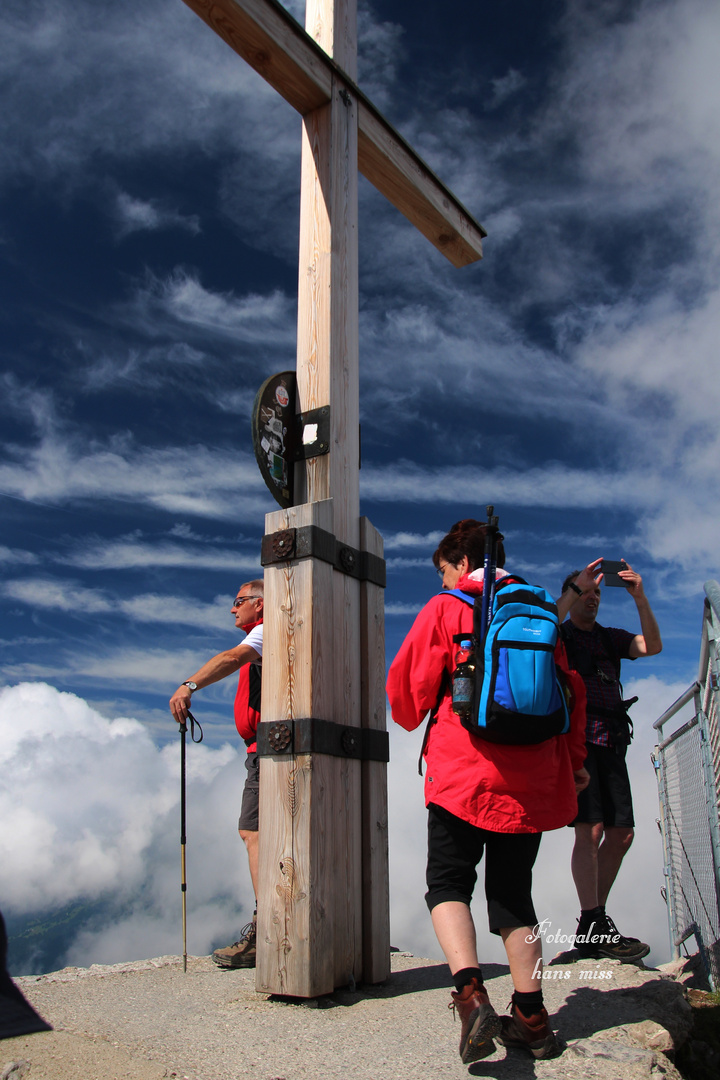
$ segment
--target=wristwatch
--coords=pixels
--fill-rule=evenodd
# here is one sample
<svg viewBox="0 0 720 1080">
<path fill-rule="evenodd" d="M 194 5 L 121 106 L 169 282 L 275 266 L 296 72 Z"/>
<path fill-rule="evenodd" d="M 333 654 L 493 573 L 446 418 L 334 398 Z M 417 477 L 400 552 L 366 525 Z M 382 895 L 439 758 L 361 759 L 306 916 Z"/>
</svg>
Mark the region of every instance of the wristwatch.
<svg viewBox="0 0 720 1080">
<path fill-rule="evenodd" d="M 575 592 L 578 596 L 582 596 L 583 594 L 582 590 L 577 586 L 575 582 L 569 582 L 568 587 Z M 188 685 L 190 684 L 185 684 Z"/>
<path fill-rule="evenodd" d="M 192 692 L 198 688 L 196 683 L 188 680 L 182 684 L 187 687 Z"/>
</svg>

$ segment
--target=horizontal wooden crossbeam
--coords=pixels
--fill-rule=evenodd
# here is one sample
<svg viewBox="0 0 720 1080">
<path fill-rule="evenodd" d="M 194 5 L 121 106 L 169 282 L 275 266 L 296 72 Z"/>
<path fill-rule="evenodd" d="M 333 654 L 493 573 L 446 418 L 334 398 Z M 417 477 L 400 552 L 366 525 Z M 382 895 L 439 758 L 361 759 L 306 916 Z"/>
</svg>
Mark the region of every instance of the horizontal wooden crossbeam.
<svg viewBox="0 0 720 1080">
<path fill-rule="evenodd" d="M 358 109 L 358 169 L 457 268 L 482 258 L 482 240 L 487 233 L 405 140 L 387 121 L 351 79 L 276 0 L 183 0 L 193 10 L 303 116 L 328 103 L 338 82 L 356 101 Z"/>
</svg>

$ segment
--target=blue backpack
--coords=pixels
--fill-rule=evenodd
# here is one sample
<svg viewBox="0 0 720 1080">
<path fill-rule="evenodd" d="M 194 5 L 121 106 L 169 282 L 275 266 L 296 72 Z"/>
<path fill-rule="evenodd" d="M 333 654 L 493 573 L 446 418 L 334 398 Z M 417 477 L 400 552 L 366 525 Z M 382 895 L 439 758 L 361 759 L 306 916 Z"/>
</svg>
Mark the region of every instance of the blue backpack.
<svg viewBox="0 0 720 1080">
<path fill-rule="evenodd" d="M 445 592 L 474 606 L 475 692 L 473 708 L 469 716 L 461 718 L 464 726 L 473 734 L 496 743 L 522 745 L 538 743 L 570 730 L 570 722 L 565 691 L 555 664 L 554 654 L 559 632 L 558 612 L 555 604 L 545 589 L 527 584 L 522 578 L 514 576 L 497 581 L 492 613 L 484 643 L 479 640 L 480 616 L 482 597 L 473 597 L 459 590 Z M 455 641 L 469 638 L 466 633 L 456 636 Z"/>
</svg>

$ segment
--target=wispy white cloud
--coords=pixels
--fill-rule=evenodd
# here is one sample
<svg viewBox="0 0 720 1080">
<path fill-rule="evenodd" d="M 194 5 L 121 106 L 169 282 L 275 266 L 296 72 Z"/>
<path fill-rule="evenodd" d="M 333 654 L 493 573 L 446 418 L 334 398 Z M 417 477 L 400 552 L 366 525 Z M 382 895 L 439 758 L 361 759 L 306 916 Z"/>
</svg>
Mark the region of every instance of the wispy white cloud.
<svg viewBox="0 0 720 1080">
<path fill-rule="evenodd" d="M 657 478 L 638 476 L 636 486 L 628 482 L 628 477 L 609 471 L 574 469 L 567 465 L 552 461 L 546 466 L 522 470 L 488 469 L 477 466 L 470 472 L 453 467 L 422 467 L 411 461 L 404 461 L 398 464 L 363 469 L 362 488 L 364 496 L 380 501 L 396 500 L 411 503 L 468 503 L 482 507 L 499 492 L 507 503 L 523 506 L 549 505 L 554 506 L 592 507 L 604 503 L 619 506 L 649 507 L 656 504 L 658 493 L 652 489 L 659 483 Z"/>
<path fill-rule="evenodd" d="M 416 615 L 422 607 L 422 603 L 391 602 L 386 604 L 384 610 L 387 617 L 399 616 Z"/>
<path fill-rule="evenodd" d="M 487 103 L 485 107 L 488 112 L 494 109 L 505 102 L 506 100 L 525 86 L 527 81 L 520 71 L 510 67 L 504 76 L 491 80 L 493 94 L 491 100 Z"/>
<path fill-rule="evenodd" d="M 257 108 L 266 99 L 268 124 L 277 112 L 277 96 L 218 37 L 205 28 L 195 14 L 168 0 L 161 0 L 151 7 L 129 0 L 119 9 L 100 10 L 89 0 L 77 0 L 71 5 L 49 0 L 37 0 L 31 5 L 8 0 L 4 13 L 5 29 L 0 56 L 8 76 L 9 108 L 3 112 L 3 172 L 21 171 L 59 175 L 77 182 L 100 151 L 123 159 L 145 152 L 185 146 L 192 142 L 209 147 L 221 140 L 237 148 L 247 134 L 247 126 L 240 119 L 248 114 L 248 99 L 252 96 L 255 113 L 252 129 L 257 125 Z M 77 36 L 83 37 L 82 63 L 78 61 Z M 28 82 L 21 76 L 30 69 L 34 78 Z"/>
<path fill-rule="evenodd" d="M 132 347 L 120 350 L 113 339 L 118 330 L 117 321 L 109 316 L 110 332 L 95 346 L 82 339 L 75 339 L 74 345 L 83 365 L 75 377 L 85 392 L 108 391 L 120 384 L 126 388 L 141 387 L 144 392 L 162 390 L 170 386 L 187 385 L 190 371 L 199 394 L 206 389 L 196 376 L 199 370 L 206 367 L 213 360 L 208 353 L 186 342 L 169 340 L 161 345 L 145 346 L 139 342 Z M 75 337 L 76 327 L 68 327 L 69 336 Z M 127 320 L 122 318 L 122 322 L 126 328 Z"/>
<path fill-rule="evenodd" d="M 647 206 L 655 200 L 678 195 L 682 189 L 709 194 L 717 185 L 720 160 L 720 119 L 714 105 L 720 85 L 713 45 L 720 32 L 720 11 L 712 0 L 656 0 L 635 5 L 628 18 L 614 20 L 612 10 L 585 0 L 568 6 L 565 17 L 566 45 L 565 63 L 557 88 L 555 121 L 583 136 L 577 141 L 581 161 L 590 179 L 608 182 L 625 202 Z M 714 216 L 718 211 L 708 204 L 702 208 Z"/>
<path fill-rule="evenodd" d="M 441 531 L 434 531 L 424 534 L 402 531 L 388 534 L 384 537 L 385 550 L 392 550 L 408 548 L 416 548 L 427 549 L 431 547 L 434 549 L 445 534 Z"/>
<path fill-rule="evenodd" d="M 11 681 L 55 679 L 64 685 L 68 684 L 97 687 L 106 692 L 108 687 L 119 686 L 125 688 L 130 685 L 139 690 L 145 690 L 163 695 L 173 690 L 188 673 L 196 670 L 211 654 L 236 642 L 230 637 L 224 646 L 221 642 L 215 650 L 174 649 L 170 648 L 122 646 L 116 649 L 97 643 L 84 649 L 77 648 L 63 652 L 56 651 L 40 660 L 30 659 L 4 664 L 5 679 Z"/>
<path fill-rule="evenodd" d="M 182 624 L 211 629 L 226 630 L 234 630 L 234 620 L 230 613 L 233 598 L 229 596 L 216 598 L 215 602 L 211 604 L 190 600 L 186 597 L 164 596 L 156 594 L 143 594 L 119 601 L 119 610 L 129 619 L 145 623 Z"/>
<path fill-rule="evenodd" d="M 2 594 L 44 613 L 55 609 L 82 616 L 103 614 L 115 618 L 119 616 L 134 622 L 190 625 L 198 628 L 223 630 L 234 629 L 234 621 L 230 614 L 232 599 L 229 595 L 215 598 L 214 603 L 204 603 L 193 598 L 149 593 L 126 597 L 115 597 L 108 590 L 94 589 L 81 586 L 74 582 L 43 578 L 26 578 L 4 582 L 0 588 Z"/>
<path fill-rule="evenodd" d="M 191 384 L 193 396 L 200 396 L 223 411 L 249 417 L 257 387 L 253 385 L 295 352 L 296 301 L 278 288 L 264 294 L 251 291 L 238 296 L 232 292 L 218 292 L 203 285 L 197 272 L 178 266 L 171 273 L 159 277 L 147 269 L 142 277 L 132 282 L 127 296 L 93 313 L 93 325 L 90 330 L 74 316 L 61 328 L 80 360 L 71 377 L 86 392 L 108 391 L 117 385 L 144 392 L 169 388 L 186 392 Z"/>
<path fill-rule="evenodd" d="M 132 303 L 126 310 L 127 317 L 141 326 L 147 334 L 154 334 L 167 329 L 169 323 L 200 331 L 210 340 L 214 338 L 231 338 L 233 342 L 270 345 L 293 344 L 295 339 L 295 302 L 276 289 L 266 296 L 253 292 L 241 297 L 215 292 L 203 286 L 196 274 L 179 268 L 167 278 L 159 279 L 148 273 L 144 282 L 137 286 Z"/>
<path fill-rule="evenodd" d="M 106 444 L 84 439 L 79 435 L 67 436 L 60 431 L 48 431 L 34 446 L 18 445 L 5 448 L 9 459 L 0 465 L 0 489 L 30 501 L 53 504 L 76 500 L 115 500 L 131 502 L 176 514 L 233 520 L 257 521 L 270 504 L 255 459 L 250 453 L 211 449 L 205 445 L 155 448 L 136 447 L 130 437 L 112 440 Z M 238 491 L 244 492 L 241 500 L 237 496 Z"/>
<path fill-rule="evenodd" d="M 116 197 L 114 209 L 117 224 L 118 236 L 123 237 L 139 231 L 152 231 L 168 228 L 179 228 L 196 235 L 201 231 L 198 215 L 184 215 L 175 210 L 162 206 L 155 200 L 143 200 L 124 192 L 119 192 Z"/>
<path fill-rule="evenodd" d="M 39 556 L 35 553 L 18 549 L 11 549 L 4 545 L 0 545 L 0 563 L 7 565 L 12 564 L 17 564 L 32 565 L 39 563 Z"/>
<path fill-rule="evenodd" d="M 402 556 L 394 556 L 386 559 L 386 564 L 388 571 L 427 569 L 432 566 L 429 560 L 429 556 L 416 557 Z"/>
<path fill-rule="evenodd" d="M 379 21 L 371 5 L 360 0 L 358 4 L 358 80 L 364 91 L 379 109 L 383 110 L 391 104 L 389 92 L 397 77 L 398 65 L 405 55 L 403 45 L 404 29 L 397 24 L 387 21 Z"/>
<path fill-rule="evenodd" d="M 2 584 L 2 592 L 8 597 L 44 611 L 48 609 L 55 609 L 82 614 L 91 614 L 106 613 L 112 610 L 113 606 L 110 600 L 100 591 L 83 587 L 71 582 L 65 582 L 44 578 L 34 578 L 8 581 Z"/>
<path fill-rule="evenodd" d="M 112 541 L 90 540 L 84 543 L 75 550 L 57 557 L 57 561 L 64 564 L 90 570 L 117 570 L 140 569 L 155 567 L 178 568 L 193 568 L 226 571 L 239 574 L 258 571 L 260 564 L 259 552 L 221 548 L 211 544 L 182 544 L 166 542 L 155 543 L 145 542 L 131 536 Z"/>
</svg>

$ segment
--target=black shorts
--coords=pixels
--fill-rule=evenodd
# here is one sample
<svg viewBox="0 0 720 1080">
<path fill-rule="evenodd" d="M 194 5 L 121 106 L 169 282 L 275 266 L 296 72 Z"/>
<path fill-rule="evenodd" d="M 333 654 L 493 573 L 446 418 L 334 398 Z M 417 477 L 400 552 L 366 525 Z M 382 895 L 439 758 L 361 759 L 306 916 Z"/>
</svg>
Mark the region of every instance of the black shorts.
<svg viewBox="0 0 720 1080">
<path fill-rule="evenodd" d="M 426 903 L 431 912 L 438 903 L 457 901 L 470 905 L 477 878 L 476 867 L 485 852 L 485 889 L 490 930 L 497 935 L 501 928 L 536 925 L 537 919 L 531 896 L 533 866 L 540 846 L 541 833 L 498 833 L 475 827 L 435 804 L 428 806 L 428 850 Z"/>
<path fill-rule="evenodd" d="M 248 753 L 245 764 L 247 775 L 243 791 L 240 816 L 238 823 L 238 830 L 258 832 L 259 802 L 259 760 L 256 752 Z"/>
<path fill-rule="evenodd" d="M 630 783 L 625 759 L 626 747 L 606 747 L 588 743 L 585 767 L 590 775 L 590 783 L 578 796 L 578 814 L 573 824 L 593 824 L 602 823 L 606 826 L 632 828 L 634 824 L 633 810 Z"/>
</svg>

